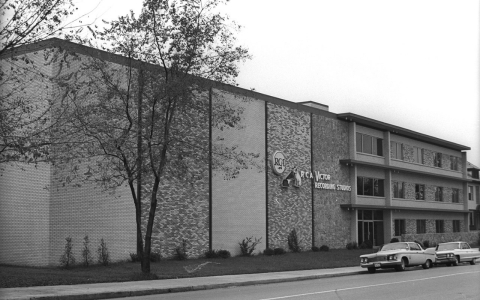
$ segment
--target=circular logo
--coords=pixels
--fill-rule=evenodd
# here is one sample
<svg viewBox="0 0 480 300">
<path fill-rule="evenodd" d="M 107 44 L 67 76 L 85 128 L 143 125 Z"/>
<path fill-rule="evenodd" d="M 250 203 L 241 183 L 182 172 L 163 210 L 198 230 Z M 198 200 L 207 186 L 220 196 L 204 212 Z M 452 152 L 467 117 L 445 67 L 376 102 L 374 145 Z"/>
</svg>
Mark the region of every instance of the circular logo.
<svg viewBox="0 0 480 300">
<path fill-rule="evenodd" d="M 286 167 L 286 158 L 282 151 L 277 151 L 273 154 L 272 158 L 272 162 L 273 170 L 275 174 L 280 175 L 285 171 Z"/>
</svg>

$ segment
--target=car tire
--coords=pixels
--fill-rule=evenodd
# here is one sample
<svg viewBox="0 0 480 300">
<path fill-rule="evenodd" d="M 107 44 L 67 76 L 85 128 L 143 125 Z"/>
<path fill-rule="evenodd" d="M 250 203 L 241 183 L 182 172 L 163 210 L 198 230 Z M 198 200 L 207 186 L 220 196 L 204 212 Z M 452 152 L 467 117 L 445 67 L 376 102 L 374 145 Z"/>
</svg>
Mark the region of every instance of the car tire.
<svg viewBox="0 0 480 300">
<path fill-rule="evenodd" d="M 395 270 L 398 271 L 404 271 L 406 267 L 407 263 L 405 258 L 402 258 L 401 263 L 401 265 L 397 266 L 395 266 Z"/>
<path fill-rule="evenodd" d="M 429 269 L 432 265 L 432 264 L 431 260 L 428 260 L 425 262 L 426 263 L 422 265 L 423 269 Z"/>
<path fill-rule="evenodd" d="M 376 272 L 376 268 L 374 267 L 369 267 L 368 270 L 369 273 L 374 274 Z"/>
<path fill-rule="evenodd" d="M 476 259 L 473 259 L 470 263 L 471 265 L 475 265 L 476 263 Z"/>
<path fill-rule="evenodd" d="M 458 266 L 459 264 L 459 257 L 458 256 L 454 256 L 455 260 L 452 264 L 454 266 Z"/>
</svg>

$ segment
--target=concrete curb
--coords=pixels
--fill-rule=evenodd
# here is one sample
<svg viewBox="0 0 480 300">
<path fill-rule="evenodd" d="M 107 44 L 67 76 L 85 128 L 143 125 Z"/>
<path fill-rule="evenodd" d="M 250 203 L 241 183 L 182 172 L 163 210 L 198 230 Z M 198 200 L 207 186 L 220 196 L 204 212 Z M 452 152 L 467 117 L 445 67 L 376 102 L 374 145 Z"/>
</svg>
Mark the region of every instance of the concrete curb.
<svg viewBox="0 0 480 300">
<path fill-rule="evenodd" d="M 25 300 L 29 299 L 42 300 L 58 299 L 73 300 L 82 300 L 105 299 L 128 297 L 153 295 L 160 294 L 177 293 L 182 292 L 203 290 L 216 289 L 238 286 L 245 286 L 298 281 L 337 277 L 361 274 L 365 272 L 364 270 L 326 274 L 308 275 L 301 275 L 283 278 L 270 278 L 233 282 L 221 283 L 190 285 L 187 282 L 184 286 L 149 288 L 146 287 L 142 289 L 126 291 L 116 291 L 94 292 L 89 293 L 87 287 L 84 292 L 72 291 L 69 293 L 64 291 L 55 293 L 55 292 L 33 295 L 33 292 L 29 295 L 12 295 L 4 297 L 0 293 L 0 299 L 11 300 Z"/>
</svg>

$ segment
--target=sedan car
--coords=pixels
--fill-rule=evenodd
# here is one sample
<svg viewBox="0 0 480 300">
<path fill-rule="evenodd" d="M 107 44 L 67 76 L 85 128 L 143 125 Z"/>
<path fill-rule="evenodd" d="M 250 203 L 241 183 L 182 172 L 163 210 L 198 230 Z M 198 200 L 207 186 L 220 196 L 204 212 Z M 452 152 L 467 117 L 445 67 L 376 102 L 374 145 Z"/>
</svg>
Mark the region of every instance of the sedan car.
<svg viewBox="0 0 480 300">
<path fill-rule="evenodd" d="M 438 244 L 435 250 L 436 255 L 435 264 L 445 264 L 448 266 L 452 265 L 456 266 L 462 262 L 470 262 L 471 265 L 475 265 L 478 258 L 480 258 L 480 253 L 479 249 L 475 248 L 471 248 L 468 243 L 464 242 L 451 242 L 447 243 L 442 243 Z"/>
<path fill-rule="evenodd" d="M 370 273 L 375 273 L 377 268 L 395 268 L 396 271 L 403 271 L 407 267 L 420 265 L 425 269 L 430 268 L 435 259 L 435 253 L 429 252 L 425 250 L 418 244 L 414 242 L 398 242 L 396 243 L 390 243 L 382 246 L 377 253 L 362 255 L 360 257 L 360 266 L 363 268 L 367 268 Z"/>
</svg>

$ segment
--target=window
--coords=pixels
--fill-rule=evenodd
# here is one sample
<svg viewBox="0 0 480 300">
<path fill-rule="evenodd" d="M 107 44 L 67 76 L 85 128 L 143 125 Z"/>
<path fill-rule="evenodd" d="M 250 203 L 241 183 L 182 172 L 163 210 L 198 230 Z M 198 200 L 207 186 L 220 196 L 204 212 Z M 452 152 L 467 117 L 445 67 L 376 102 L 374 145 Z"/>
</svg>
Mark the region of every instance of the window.
<svg viewBox="0 0 480 300">
<path fill-rule="evenodd" d="M 423 234 L 426 233 L 426 220 L 416 220 L 416 226 L 417 232 L 415 233 L 419 234 Z"/>
<path fill-rule="evenodd" d="M 476 203 L 479 204 L 480 204 L 480 186 L 476 186 L 475 190 L 476 196 Z"/>
<path fill-rule="evenodd" d="M 394 193 L 393 197 L 396 198 L 405 198 L 404 191 L 404 182 L 400 182 L 394 181 L 393 184 L 393 193 Z"/>
<path fill-rule="evenodd" d="M 474 212 L 469 212 L 469 224 L 470 230 L 474 229 L 475 225 Z"/>
<path fill-rule="evenodd" d="M 418 200 L 425 200 L 425 195 L 424 190 L 425 192 L 425 186 L 421 184 L 416 184 L 415 187 L 415 199 Z"/>
<path fill-rule="evenodd" d="M 459 189 L 453 188 L 452 191 L 452 203 L 459 203 Z"/>
<path fill-rule="evenodd" d="M 443 188 L 441 187 L 436 187 L 435 192 L 435 201 L 437 201 L 442 202 L 443 200 Z"/>
<path fill-rule="evenodd" d="M 437 233 L 444 233 L 444 221 L 442 220 L 435 220 L 436 232 Z"/>
<path fill-rule="evenodd" d="M 458 171 L 459 159 L 459 158 L 454 156 L 450 156 L 450 169 L 453 170 Z"/>
<path fill-rule="evenodd" d="M 423 164 L 423 148 L 413 147 L 413 158 L 414 162 L 419 164 Z"/>
<path fill-rule="evenodd" d="M 472 200 L 473 202 L 473 186 L 468 186 L 468 200 Z"/>
<path fill-rule="evenodd" d="M 399 236 L 406 233 L 405 226 L 405 220 L 403 219 L 396 219 L 394 224 L 395 230 L 395 236 Z"/>
<path fill-rule="evenodd" d="M 376 155 L 379 156 L 383 156 L 383 139 L 360 133 L 356 133 L 356 151 L 358 152 Z"/>
<path fill-rule="evenodd" d="M 403 144 L 395 142 L 391 142 L 391 144 L 392 158 L 401 160 L 405 159 L 403 157 Z"/>
<path fill-rule="evenodd" d="M 364 177 L 357 177 L 357 195 L 373 196 L 380 197 L 384 197 L 384 179 L 380 179 Z"/>
<path fill-rule="evenodd" d="M 462 231 L 460 229 L 460 220 L 453 220 L 452 222 L 453 228 L 453 232 L 458 232 Z"/>
<path fill-rule="evenodd" d="M 434 155 L 434 166 L 437 167 L 441 168 L 442 166 L 442 153 L 435 152 L 433 153 Z"/>
</svg>

